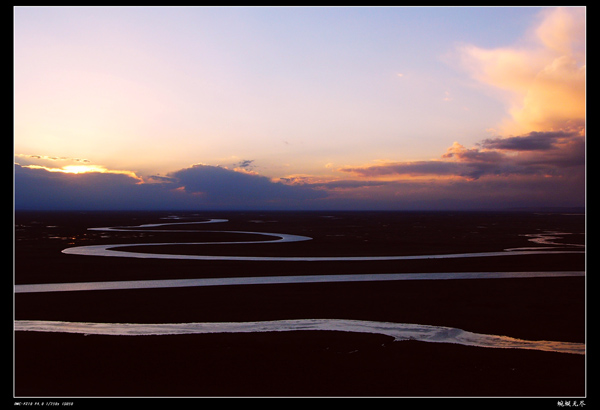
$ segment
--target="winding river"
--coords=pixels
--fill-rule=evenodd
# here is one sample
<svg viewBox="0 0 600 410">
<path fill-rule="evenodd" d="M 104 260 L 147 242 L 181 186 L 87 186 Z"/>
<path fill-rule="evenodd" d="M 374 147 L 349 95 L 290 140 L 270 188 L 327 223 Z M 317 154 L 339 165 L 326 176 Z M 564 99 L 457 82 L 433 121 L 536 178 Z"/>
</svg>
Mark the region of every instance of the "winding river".
<svg viewBox="0 0 600 410">
<path fill-rule="evenodd" d="M 584 253 L 579 250 L 568 250 L 550 251 L 545 248 L 513 248 L 497 252 L 460 253 L 456 254 L 406 255 L 372 256 L 244 256 L 214 255 L 165 254 L 146 252 L 122 252 L 115 249 L 137 246 L 146 246 L 157 247 L 163 245 L 185 245 L 244 244 L 294 242 L 312 240 L 311 237 L 296 235 L 276 233 L 241 231 L 210 231 L 184 230 L 144 229 L 151 227 L 182 224 L 198 224 L 227 222 L 227 219 L 212 219 L 202 222 L 195 222 L 148 224 L 131 227 L 116 228 L 112 227 L 88 228 L 97 231 L 142 232 L 207 232 L 263 235 L 272 238 L 261 241 L 202 242 L 137 243 L 133 244 L 113 244 L 93 245 L 73 247 L 64 249 L 61 253 L 76 255 L 160 259 L 226 261 L 287 261 L 291 262 L 304 261 L 374 261 L 399 260 L 438 259 L 483 257 L 562 253 Z M 143 229 L 127 229 L 129 228 L 145 228 Z"/>
<path fill-rule="evenodd" d="M 585 354 L 585 344 L 553 341 L 529 341 L 503 336 L 478 334 L 454 328 L 414 324 L 334 319 L 295 319 L 274 321 L 140 324 L 64 322 L 56 321 L 15 320 L 15 331 L 58 332 L 111 335 L 158 335 L 181 334 L 267 332 L 309 330 L 327 330 L 381 334 L 392 336 L 396 340 L 416 340 L 428 342 L 449 343 L 492 348 L 516 348 L 576 354 Z M 211 219 L 203 222 L 174 222 L 124 227 L 110 227 L 88 228 L 95 231 L 132 232 L 223 232 L 241 234 L 263 235 L 269 238 L 261 241 L 139 243 L 79 246 L 63 249 L 62 254 L 73 255 L 138 258 L 202 260 L 267 261 L 370 261 L 462 258 L 567 253 L 585 253 L 578 248 L 584 245 L 552 243 L 549 239 L 557 239 L 557 232 L 531 235 L 531 241 L 540 244 L 558 245 L 569 250 L 549 250 L 557 247 L 513 248 L 498 252 L 460 253 L 456 254 L 368 256 L 290 256 L 286 257 L 193 255 L 121 251 L 117 249 L 136 246 L 184 245 L 266 243 L 307 241 L 313 239 L 306 236 L 266 232 L 147 229 L 180 224 L 202 224 L 227 222 L 227 219 Z M 15 293 L 26 293 L 101 290 L 241 285 L 374 281 L 421 280 L 440 280 L 585 276 L 585 272 L 578 271 L 544 272 L 464 272 L 381 274 L 280 276 L 126 281 L 35 284 L 13 286 Z"/>
<path fill-rule="evenodd" d="M 111 335 L 126 336 L 228 333 L 303 331 L 335 331 L 380 334 L 393 337 L 395 341 L 412 340 L 439 343 L 451 343 L 472 346 L 494 348 L 513 348 L 575 354 L 585 354 L 585 344 L 553 341 L 531 341 L 496 335 L 478 334 L 451 327 L 373 321 L 334 319 L 291 319 L 287 320 L 240 322 L 171 323 L 163 324 L 95 323 L 49 321 L 31 321 L 23 320 L 15 322 L 15 330 L 28 331 L 73 333 L 89 335 Z"/>
</svg>

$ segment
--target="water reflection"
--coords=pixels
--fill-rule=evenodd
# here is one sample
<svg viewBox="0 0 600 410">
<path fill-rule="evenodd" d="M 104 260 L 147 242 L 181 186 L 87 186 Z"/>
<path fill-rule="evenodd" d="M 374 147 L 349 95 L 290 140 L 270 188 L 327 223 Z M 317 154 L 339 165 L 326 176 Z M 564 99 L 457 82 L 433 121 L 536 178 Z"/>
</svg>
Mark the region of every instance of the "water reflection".
<svg viewBox="0 0 600 410">
<path fill-rule="evenodd" d="M 394 260 L 437 259 L 524 255 L 567 253 L 584 253 L 584 250 L 549 250 L 557 247 L 526 247 L 505 249 L 505 251 L 449 254 L 412 255 L 367 256 L 244 256 L 169 254 L 164 254 L 148 252 L 122 252 L 117 249 L 135 246 L 151 246 L 153 250 L 162 245 L 213 245 L 270 243 L 295 242 L 311 240 L 312 238 L 305 236 L 279 233 L 240 231 L 213 231 L 150 229 L 169 225 L 204 224 L 228 222 L 227 219 L 211 219 L 201 222 L 187 222 L 148 224 L 135 226 L 87 228 L 94 231 L 143 232 L 224 232 L 240 234 L 262 235 L 269 238 L 262 241 L 197 242 L 140 243 L 120 244 L 106 244 L 65 248 L 61 253 L 78 255 L 95 256 L 186 260 L 217 260 L 240 261 L 287 261 L 291 262 L 304 261 L 371 261 Z M 565 233 L 551 232 L 548 233 L 525 235 L 531 237 L 530 241 L 543 245 L 554 244 L 550 239 L 559 239 L 556 235 L 566 235 Z M 574 248 L 581 248 L 585 245 L 564 244 L 559 247 Z"/>
<path fill-rule="evenodd" d="M 455 328 L 415 324 L 339 319 L 293 319 L 289 320 L 243 322 L 168 323 L 164 324 L 98 323 L 20 320 L 14 322 L 15 331 L 55 332 L 102 335 L 130 336 L 192 334 L 273 332 L 310 330 L 311 331 L 335 331 L 380 334 L 393 337 L 395 341 L 412 340 L 437 343 L 449 343 L 488 348 L 524 349 L 573 354 L 585 354 L 585 344 L 559 341 L 535 341 L 518 339 L 506 336 L 479 334 Z"/>
<path fill-rule="evenodd" d="M 430 273 L 404 273 L 382 274 L 316 275 L 242 277 L 179 279 L 124 281 L 89 282 L 69 283 L 58 283 L 14 285 L 14 293 L 28 293 L 97 290 L 141 289 L 215 286 L 242 285 L 283 284 L 310 283 L 353 282 L 416 280 L 448 280 L 522 278 L 545 277 L 585 277 L 585 271 L 552 271 L 540 272 L 452 272 Z"/>
</svg>

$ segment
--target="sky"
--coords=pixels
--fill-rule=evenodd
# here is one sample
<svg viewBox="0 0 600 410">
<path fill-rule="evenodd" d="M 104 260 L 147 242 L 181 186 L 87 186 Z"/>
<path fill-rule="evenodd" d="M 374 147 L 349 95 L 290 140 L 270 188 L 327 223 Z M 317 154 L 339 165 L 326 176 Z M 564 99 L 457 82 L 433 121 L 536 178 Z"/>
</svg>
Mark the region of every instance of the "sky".
<svg viewBox="0 0 600 410">
<path fill-rule="evenodd" d="M 215 209 L 382 210 L 491 209 L 585 205 L 585 78 L 586 7 L 34 7 L 14 7 L 14 209 Z"/>
</svg>

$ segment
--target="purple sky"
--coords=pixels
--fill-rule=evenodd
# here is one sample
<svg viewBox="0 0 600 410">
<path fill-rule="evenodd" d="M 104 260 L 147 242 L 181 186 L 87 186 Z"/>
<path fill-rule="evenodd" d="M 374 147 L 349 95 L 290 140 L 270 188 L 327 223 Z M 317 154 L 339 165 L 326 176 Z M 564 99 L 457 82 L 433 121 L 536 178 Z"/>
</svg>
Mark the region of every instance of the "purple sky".
<svg viewBox="0 0 600 410">
<path fill-rule="evenodd" d="M 15 7 L 14 174 L 16 209 L 494 209 L 521 207 L 585 206 L 585 7 L 322 7 Z"/>
</svg>

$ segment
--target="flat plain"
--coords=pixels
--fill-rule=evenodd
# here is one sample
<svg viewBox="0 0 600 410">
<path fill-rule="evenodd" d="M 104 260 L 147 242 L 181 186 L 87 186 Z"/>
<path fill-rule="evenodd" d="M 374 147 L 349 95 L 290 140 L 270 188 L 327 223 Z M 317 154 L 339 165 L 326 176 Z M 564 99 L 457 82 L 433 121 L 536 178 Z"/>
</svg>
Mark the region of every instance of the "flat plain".
<svg viewBox="0 0 600 410">
<path fill-rule="evenodd" d="M 153 336 L 114 336 L 16 331 L 14 335 L 14 391 L 16 396 L 68 397 L 343 396 L 373 396 L 562 397 L 586 395 L 586 356 L 514 349 L 497 349 L 412 341 L 396 341 L 384 335 L 326 331 L 311 331 Z M 60 253 L 66 247 L 118 243 L 250 241 L 264 240 L 264 236 L 221 231 L 272 232 L 309 236 L 310 242 L 148 246 L 132 246 L 130 250 L 179 254 L 289 256 L 426 255 L 450 253 L 491 252 L 523 247 L 585 250 L 585 215 L 520 212 L 213 212 L 16 212 L 15 217 L 15 285 L 26 284 L 199 278 L 303 275 L 512 271 L 585 271 L 585 253 L 519 255 L 473 258 L 365 261 L 225 261 L 169 260 L 71 255 Z M 32 293 L 14 294 L 14 320 L 36 320 L 115 323 L 227 322 L 322 318 L 367 320 L 454 327 L 476 333 L 502 335 L 529 340 L 550 340 L 586 343 L 586 277 L 530 278 L 285 284 Z M 179 224 L 164 227 L 171 232 L 152 232 L 152 227 L 125 231 L 91 231 L 93 227 L 125 227 L 171 222 Z M 218 224 L 183 224 L 212 218 L 228 219 Z M 545 236 L 552 245 L 531 240 Z"/>
</svg>

